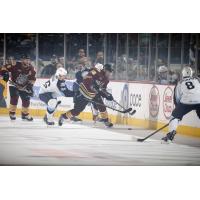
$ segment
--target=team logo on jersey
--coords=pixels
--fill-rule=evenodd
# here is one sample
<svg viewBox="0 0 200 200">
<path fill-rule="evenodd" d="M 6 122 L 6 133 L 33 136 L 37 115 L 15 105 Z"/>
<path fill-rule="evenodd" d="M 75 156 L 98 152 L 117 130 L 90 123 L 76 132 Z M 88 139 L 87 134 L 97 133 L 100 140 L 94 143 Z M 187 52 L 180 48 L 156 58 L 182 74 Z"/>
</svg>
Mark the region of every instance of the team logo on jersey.
<svg viewBox="0 0 200 200">
<path fill-rule="evenodd" d="M 22 85 L 26 83 L 28 79 L 28 75 L 22 74 L 21 74 L 17 77 L 16 82 L 17 84 Z"/>
<path fill-rule="evenodd" d="M 156 118 L 159 112 L 160 100 L 160 98 L 159 91 L 157 87 L 155 86 L 153 86 L 150 91 L 149 98 L 149 112 L 151 116 L 155 118 L 155 116 Z"/>
<path fill-rule="evenodd" d="M 163 97 L 163 112 L 166 119 L 169 119 L 171 116 L 173 109 L 174 106 L 173 101 L 173 91 L 171 87 L 167 87 L 164 92 Z"/>
</svg>

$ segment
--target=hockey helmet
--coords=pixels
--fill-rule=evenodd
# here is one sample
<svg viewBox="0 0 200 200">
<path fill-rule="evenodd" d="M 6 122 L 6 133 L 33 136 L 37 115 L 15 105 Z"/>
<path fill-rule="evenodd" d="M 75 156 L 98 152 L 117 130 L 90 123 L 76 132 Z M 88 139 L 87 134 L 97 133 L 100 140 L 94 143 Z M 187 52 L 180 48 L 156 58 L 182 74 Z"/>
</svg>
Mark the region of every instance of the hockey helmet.
<svg viewBox="0 0 200 200">
<path fill-rule="evenodd" d="M 168 72 L 168 68 L 167 67 L 163 65 L 164 66 L 160 66 L 158 69 L 158 73 L 164 73 Z"/>
<path fill-rule="evenodd" d="M 98 63 L 97 63 L 94 68 L 96 68 L 99 72 L 103 70 L 104 66 L 102 64 Z"/>
<path fill-rule="evenodd" d="M 188 77 L 192 77 L 193 75 L 193 71 L 191 67 L 187 66 L 188 67 L 184 67 L 182 71 L 182 76 L 183 78 Z"/>
<path fill-rule="evenodd" d="M 107 71 L 111 72 L 112 73 L 113 72 L 113 68 L 112 68 L 111 64 L 105 64 L 104 66 L 104 70 Z"/>
<path fill-rule="evenodd" d="M 67 75 L 67 70 L 66 70 L 62 67 L 61 67 L 57 69 L 55 75 L 55 76 L 59 78 L 60 77 L 66 77 Z"/>
</svg>

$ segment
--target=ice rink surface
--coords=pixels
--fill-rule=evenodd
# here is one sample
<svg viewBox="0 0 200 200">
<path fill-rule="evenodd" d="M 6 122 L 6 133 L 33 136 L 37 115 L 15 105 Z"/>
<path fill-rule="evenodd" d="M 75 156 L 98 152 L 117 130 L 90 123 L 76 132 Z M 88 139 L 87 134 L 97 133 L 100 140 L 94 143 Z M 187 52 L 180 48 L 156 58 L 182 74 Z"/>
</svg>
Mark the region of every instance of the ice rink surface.
<svg viewBox="0 0 200 200">
<path fill-rule="evenodd" d="M 61 127 L 56 126 L 52 127 L 48 127 L 43 123 L 42 119 L 36 119 L 32 122 L 25 122 L 18 118 L 15 122 L 11 122 L 8 118 L 0 116 L 0 165 L 84 165 L 200 165 L 200 139 L 177 135 L 175 142 L 168 144 L 163 144 L 160 139 L 163 137 L 163 133 L 158 134 L 152 138 L 142 143 L 136 142 L 137 138 L 144 137 L 153 131 L 132 127 L 132 130 L 128 130 L 128 126 L 115 125 L 112 129 L 105 128 L 99 123 L 94 127 L 93 123 L 89 122 L 75 123 L 68 122 Z"/>
</svg>

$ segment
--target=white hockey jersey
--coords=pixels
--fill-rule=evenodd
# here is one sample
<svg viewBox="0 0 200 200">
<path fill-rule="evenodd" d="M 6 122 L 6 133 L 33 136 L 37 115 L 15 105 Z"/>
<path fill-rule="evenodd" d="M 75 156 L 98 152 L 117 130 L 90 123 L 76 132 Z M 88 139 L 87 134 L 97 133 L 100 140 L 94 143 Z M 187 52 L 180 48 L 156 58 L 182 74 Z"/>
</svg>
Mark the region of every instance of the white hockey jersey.
<svg viewBox="0 0 200 200">
<path fill-rule="evenodd" d="M 200 104 L 200 80 L 196 78 L 184 78 L 183 80 L 179 82 L 175 88 L 175 99 L 176 103 L 178 103 L 180 102 L 184 104 Z"/>
<path fill-rule="evenodd" d="M 55 99 L 56 98 L 60 96 L 72 97 L 74 96 L 74 92 L 68 89 L 67 85 L 66 84 L 65 80 L 60 80 L 58 79 L 54 76 L 48 80 L 43 84 L 41 86 L 39 92 L 39 94 L 50 93 L 52 93 L 52 95 Z"/>
</svg>

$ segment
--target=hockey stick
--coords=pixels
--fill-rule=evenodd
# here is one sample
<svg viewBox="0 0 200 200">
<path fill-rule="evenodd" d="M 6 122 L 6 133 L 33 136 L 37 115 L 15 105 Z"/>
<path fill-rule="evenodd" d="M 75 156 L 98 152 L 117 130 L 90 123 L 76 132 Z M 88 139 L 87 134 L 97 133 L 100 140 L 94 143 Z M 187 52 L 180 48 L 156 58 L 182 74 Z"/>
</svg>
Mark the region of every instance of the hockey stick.
<svg viewBox="0 0 200 200">
<path fill-rule="evenodd" d="M 175 119 L 176 118 L 172 118 L 169 122 L 169 123 L 168 123 L 162 127 L 152 133 L 144 138 L 140 138 L 136 140 L 139 142 L 142 142 L 154 135 L 160 131 L 165 128 L 169 125 L 171 121 Z"/>
<path fill-rule="evenodd" d="M 132 115 L 136 113 L 136 110 L 134 110 L 132 111 L 132 108 L 129 108 L 127 109 L 122 106 L 122 105 L 117 102 L 115 99 L 111 100 L 116 103 L 119 107 L 121 107 L 123 110 L 128 110 L 129 109 L 130 110 L 130 112 L 128 112 L 129 114 Z M 103 90 L 100 90 L 102 93 L 106 94 L 106 92 L 103 91 Z M 131 111 L 132 111 L 132 112 Z"/>
<path fill-rule="evenodd" d="M 88 101 L 92 103 L 94 103 L 98 105 L 104 106 L 115 111 L 125 114 L 125 113 L 129 113 L 132 109 L 133 108 L 129 108 L 124 110 L 120 110 L 116 109 L 104 104 L 102 104 L 98 102 L 91 100 L 85 99 Z"/>
<path fill-rule="evenodd" d="M 114 102 L 121 107 L 121 108 L 125 110 L 125 108 L 115 100 L 113 98 L 113 102 Z M 131 111 L 133 112 L 129 112 L 130 115 L 132 115 L 136 113 L 136 110 Z"/>
<path fill-rule="evenodd" d="M 97 102 L 92 100 L 87 100 L 89 99 L 85 98 L 86 100 L 92 103 L 94 103 L 98 105 L 104 106 L 115 111 L 125 114 L 126 113 L 130 113 L 132 110 L 132 108 L 125 109 L 122 111 L 111 107 Z M 77 82 L 73 82 L 76 84 L 80 87 L 80 86 Z M 134 113 L 131 115 L 135 114 L 136 110 L 135 110 L 131 113 Z"/>
<path fill-rule="evenodd" d="M 26 92 L 29 94 L 32 92 L 28 90 L 26 88 L 26 86 L 25 86 L 21 88 L 14 82 L 10 80 L 9 81 L 10 83 L 15 86 L 18 90 Z"/>
</svg>

